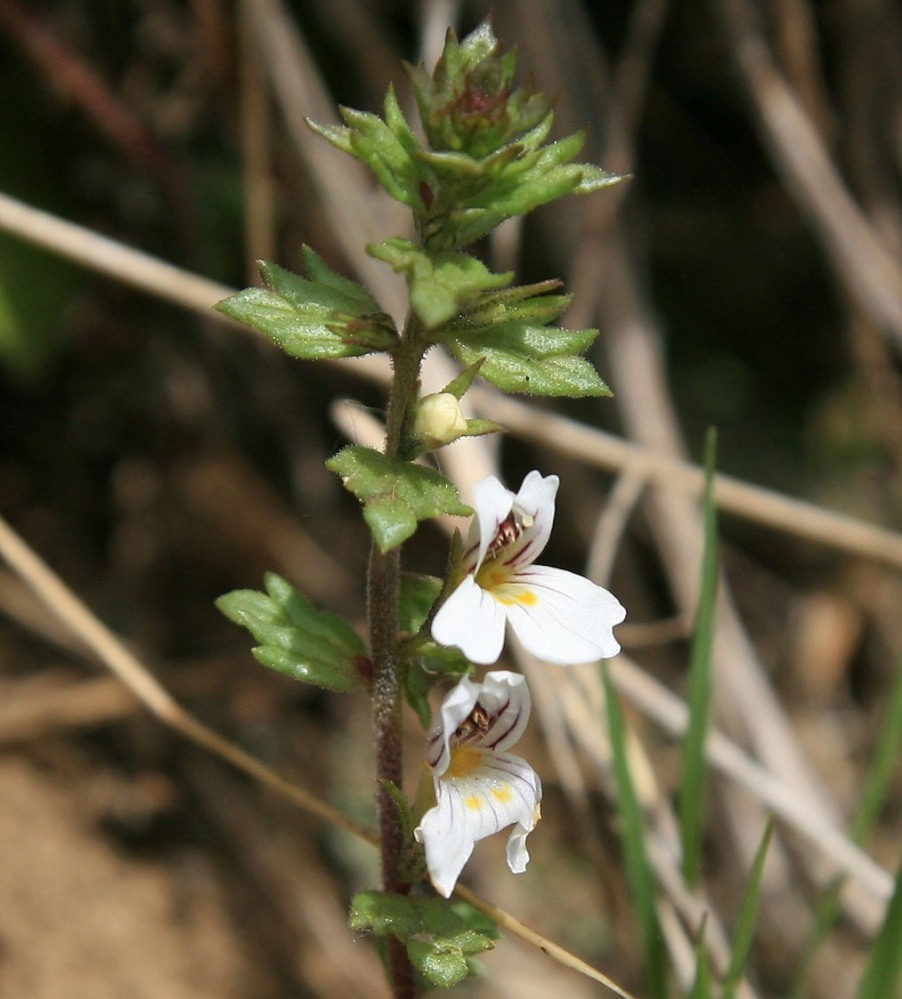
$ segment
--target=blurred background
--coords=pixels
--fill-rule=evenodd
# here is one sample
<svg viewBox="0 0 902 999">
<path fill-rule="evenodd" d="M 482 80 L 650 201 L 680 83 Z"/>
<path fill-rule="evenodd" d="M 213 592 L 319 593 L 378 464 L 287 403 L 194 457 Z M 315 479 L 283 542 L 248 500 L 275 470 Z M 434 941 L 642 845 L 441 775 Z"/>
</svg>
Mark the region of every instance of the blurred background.
<svg viewBox="0 0 902 999">
<path fill-rule="evenodd" d="M 232 588 L 258 587 L 269 568 L 362 627 L 367 537 L 355 504 L 322 463 L 385 404 L 378 373 L 358 362 L 315 369 L 209 314 L 213 285 L 191 286 L 190 274 L 232 289 L 254 282 L 258 257 L 297 269 L 303 242 L 397 309 L 398 285 L 362 253 L 362 243 L 404 231 L 405 218 L 353 163 L 302 128 L 301 115 L 336 122 L 338 103 L 377 112 L 390 81 L 413 107 L 401 60 L 434 62 L 449 24 L 462 35 L 491 13 L 496 34 L 519 53 L 520 77 L 557 96 L 556 137 L 587 128 L 583 158 L 633 179 L 591 199 L 569 198 L 503 229 L 478 250 L 496 270 L 515 268 L 520 282 L 560 277 L 575 297 L 564 324 L 602 329 L 591 354 L 615 399 L 539 404 L 492 450 L 448 449 L 448 465 L 464 492 L 490 461 L 515 489 L 529 467 L 562 474 L 559 526 L 547 561 L 583 570 L 587 560 L 630 609 L 622 638 L 628 660 L 673 693 L 683 694 L 699 553 L 695 499 L 661 461 L 699 461 L 707 427 L 718 428 L 718 470 L 769 491 L 721 515 L 722 562 L 732 590 L 733 626 L 716 667 L 726 679 L 716 722 L 754 756 L 787 739 L 805 766 L 782 780 L 811 790 L 839 825 L 856 813 L 902 658 L 902 507 L 902 277 L 902 13 L 890 0 L 615 0 L 497 0 L 493 3 L 284 0 L 0 0 L 0 193 L 81 227 L 67 252 L 48 248 L 50 223 L 29 228 L 0 206 L 0 513 L 195 714 L 274 768 L 367 822 L 372 784 L 366 704 L 296 685 L 254 663 L 246 637 L 214 610 L 213 599 Z M 379 878 L 371 849 L 316 822 L 164 728 L 94 662 L 28 587 L 0 568 L 0 996 L 12 998 L 384 996 L 372 946 L 345 929 L 347 898 Z M 528 755 L 546 782 L 545 819 L 530 841 L 534 868 L 521 880 L 502 870 L 503 842 L 482 844 L 465 880 L 641 995 L 644 981 L 603 757 L 591 744 L 601 717 L 577 719 L 544 689 Z M 770 877 L 750 974 L 749 995 L 789 995 L 819 892 L 829 877 L 790 830 Z M 735 919 L 749 861 L 741 830 L 758 824 L 720 783 L 712 794 L 706 886 L 727 930 Z M 601 991 L 517 942 L 505 941 L 485 961 L 490 977 L 459 990 L 468 996 L 597 995 Z M 852 996 L 880 914 L 878 897 L 849 899 L 809 978 L 812 996 Z M 673 736 L 634 703 L 632 719 L 654 764 L 656 800 L 669 807 L 679 776 Z M 891 872 L 900 860 L 899 768 L 865 846 Z M 445 541 L 429 528 L 404 557 L 411 569 L 441 572 Z M 116 258 L 115 242 L 179 267 L 188 284 L 144 276 L 139 260 Z M 770 495 L 793 497 L 848 518 L 817 528 L 810 508 L 762 514 Z M 599 433 L 599 454 L 552 426 L 553 413 Z M 629 454 L 604 450 L 605 433 L 636 444 Z M 852 521 L 884 529 L 859 545 Z M 422 734 L 410 725 L 411 761 Z"/>
</svg>

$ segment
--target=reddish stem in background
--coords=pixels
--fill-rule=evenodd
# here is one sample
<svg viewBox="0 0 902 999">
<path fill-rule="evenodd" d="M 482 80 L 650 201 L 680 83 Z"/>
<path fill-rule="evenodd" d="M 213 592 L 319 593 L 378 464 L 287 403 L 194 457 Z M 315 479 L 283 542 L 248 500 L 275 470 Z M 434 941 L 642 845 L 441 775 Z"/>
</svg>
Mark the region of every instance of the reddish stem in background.
<svg viewBox="0 0 902 999">
<path fill-rule="evenodd" d="M 77 107 L 109 142 L 116 149 L 144 170 L 170 203 L 178 218 L 183 219 L 182 232 L 194 216 L 194 210 L 179 168 L 136 115 L 113 93 L 107 84 L 84 59 L 67 48 L 42 19 L 25 8 L 16 0 L 0 0 L 0 26 L 22 49 L 61 98 Z"/>
</svg>

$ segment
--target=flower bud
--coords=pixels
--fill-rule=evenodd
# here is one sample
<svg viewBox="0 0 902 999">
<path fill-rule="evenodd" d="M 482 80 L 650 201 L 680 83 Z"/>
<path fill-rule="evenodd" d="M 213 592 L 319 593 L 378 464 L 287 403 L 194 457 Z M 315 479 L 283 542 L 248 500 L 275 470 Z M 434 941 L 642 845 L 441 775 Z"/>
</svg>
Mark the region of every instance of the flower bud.
<svg viewBox="0 0 902 999">
<path fill-rule="evenodd" d="M 447 391 L 429 395 L 421 399 L 414 419 L 413 432 L 415 437 L 435 447 L 453 442 L 466 433 L 468 428 L 458 398 Z"/>
</svg>

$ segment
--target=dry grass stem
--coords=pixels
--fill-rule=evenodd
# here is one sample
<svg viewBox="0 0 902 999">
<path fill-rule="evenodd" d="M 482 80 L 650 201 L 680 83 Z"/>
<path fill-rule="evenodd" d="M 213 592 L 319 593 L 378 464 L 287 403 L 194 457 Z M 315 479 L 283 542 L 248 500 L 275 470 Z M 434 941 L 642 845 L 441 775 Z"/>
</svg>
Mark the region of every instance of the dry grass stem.
<svg viewBox="0 0 902 999">
<path fill-rule="evenodd" d="M 758 13 L 746 0 L 730 0 L 722 7 L 735 47 L 736 57 L 759 116 L 765 136 L 783 179 L 817 229 L 822 245 L 832 258 L 837 275 L 867 311 L 877 325 L 893 337 L 897 350 L 902 350 L 902 271 L 850 194 L 831 161 L 816 130 L 793 92 L 775 66 L 757 25 Z"/>
</svg>

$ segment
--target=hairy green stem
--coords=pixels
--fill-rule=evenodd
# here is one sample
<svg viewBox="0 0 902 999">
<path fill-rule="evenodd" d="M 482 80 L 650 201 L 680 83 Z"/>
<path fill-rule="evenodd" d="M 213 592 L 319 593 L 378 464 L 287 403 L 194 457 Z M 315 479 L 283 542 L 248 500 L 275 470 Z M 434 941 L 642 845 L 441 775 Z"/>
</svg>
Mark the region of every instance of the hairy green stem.
<svg viewBox="0 0 902 999">
<path fill-rule="evenodd" d="M 372 694 L 373 728 L 376 755 L 377 807 L 380 834 L 383 890 L 407 894 L 410 888 L 401 871 L 403 833 L 395 804 L 385 787 L 386 781 L 401 788 L 403 772 L 402 745 L 402 696 L 398 649 L 398 609 L 400 578 L 400 546 L 383 553 L 373 540 L 370 556 L 368 578 L 368 617 L 372 660 L 374 667 Z M 406 430 L 416 398 L 420 366 L 425 348 L 415 322 L 409 321 L 394 361 L 394 371 L 386 424 L 385 455 L 395 459 L 403 447 Z M 403 944 L 394 937 L 388 937 L 389 974 L 396 999 L 412 999 L 415 995 L 414 973 Z"/>
</svg>

